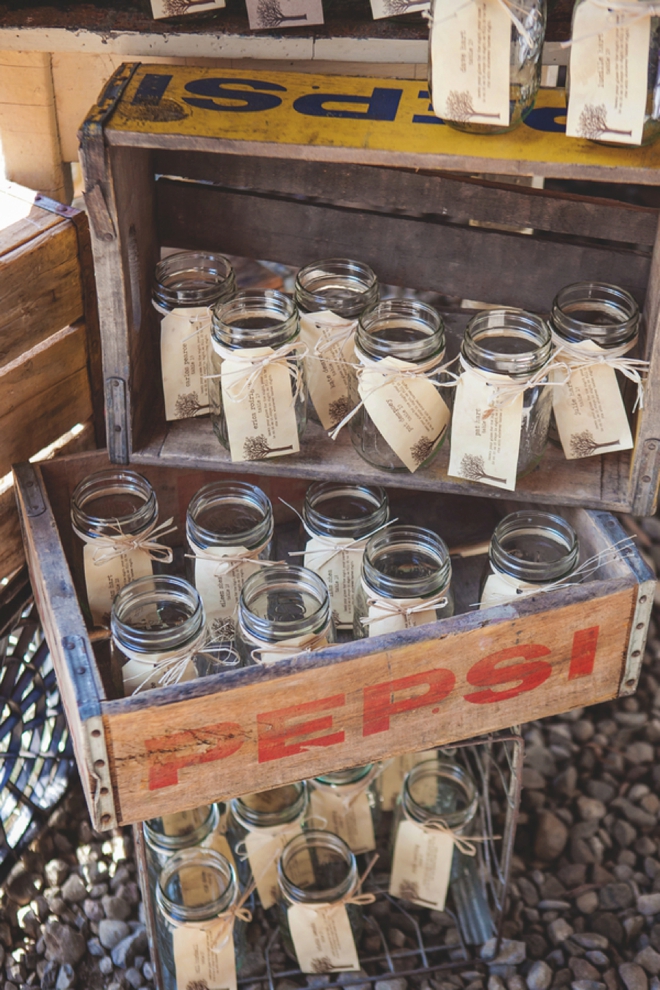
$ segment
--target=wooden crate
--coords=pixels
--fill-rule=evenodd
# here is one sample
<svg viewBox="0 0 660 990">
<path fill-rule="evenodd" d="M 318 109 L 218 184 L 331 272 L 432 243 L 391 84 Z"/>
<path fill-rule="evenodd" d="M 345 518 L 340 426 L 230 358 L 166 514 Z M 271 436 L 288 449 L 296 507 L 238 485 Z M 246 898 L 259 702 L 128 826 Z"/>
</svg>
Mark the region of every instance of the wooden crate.
<svg viewBox="0 0 660 990">
<path fill-rule="evenodd" d="M 0 184 L 0 282 L 3 300 L 0 309 L 0 480 L 9 474 L 14 461 L 28 459 L 48 447 L 80 423 L 84 428 L 67 446 L 72 451 L 104 444 L 101 356 L 89 230 L 84 212 L 65 206 L 11 182 Z M 0 581 L 22 568 L 24 557 L 12 485 L 4 484 L 0 493 Z"/>
<path fill-rule="evenodd" d="M 457 616 L 406 631 L 338 645 L 266 668 L 257 666 L 124 698 L 112 693 L 107 643 L 93 645 L 84 624 L 70 572 L 74 542 L 69 515 L 70 496 L 76 484 L 90 472 L 108 465 L 101 451 L 16 467 L 16 479 L 28 559 L 35 594 L 52 654 L 94 826 L 103 829 L 367 762 L 459 740 L 635 692 L 654 593 L 654 577 L 635 549 L 600 568 L 594 581 L 479 612 L 474 608 L 485 557 L 466 557 L 453 563 Z M 403 489 L 390 489 L 393 516 L 437 529 L 453 545 L 488 539 L 505 505 L 494 500 L 439 493 L 416 496 Z M 156 488 L 162 519 L 174 516 L 181 541 L 187 505 L 194 492 L 216 474 L 144 463 L 140 468 Z M 563 511 L 578 531 L 584 558 L 606 548 L 625 536 L 617 520 L 607 513 L 571 508 Z M 300 506 L 307 482 L 270 476 L 256 478 L 275 503 L 279 527 L 286 526 L 288 512 L 276 496 Z"/>
<path fill-rule="evenodd" d="M 651 361 L 651 379 L 660 375 L 660 349 L 657 345 L 660 256 L 655 250 L 658 210 L 618 202 L 503 185 L 429 171 L 445 169 L 656 183 L 660 144 L 643 149 L 609 148 L 556 134 L 563 97 L 544 89 L 527 124 L 508 135 L 486 139 L 452 130 L 429 113 L 428 96 L 419 82 L 239 71 L 218 79 L 218 70 L 129 64 L 116 72 L 83 126 L 81 148 L 99 291 L 110 456 L 114 462 L 232 470 L 232 463 L 213 435 L 208 418 L 165 422 L 159 368 L 159 319 L 149 300 L 152 275 L 162 246 L 210 249 L 297 265 L 325 257 L 352 256 L 371 263 L 383 282 L 438 291 L 448 296 L 547 311 L 558 288 L 580 279 L 605 280 L 626 286 L 644 307 L 646 318 L 641 350 Z M 568 462 L 560 450 L 550 446 L 537 470 L 520 480 L 515 494 L 489 488 L 490 497 L 650 513 L 655 511 L 660 465 L 660 390 L 650 391 L 636 422 L 636 449 Z M 245 465 L 243 471 L 312 478 L 351 478 L 388 484 L 390 477 L 361 461 L 345 433 L 334 443 L 312 422 L 304 436 L 301 454 Z M 484 486 L 448 477 L 446 444 L 430 466 L 396 482 L 415 489 L 485 495 Z M 448 313 L 448 356 L 455 355 L 469 312 Z"/>
</svg>

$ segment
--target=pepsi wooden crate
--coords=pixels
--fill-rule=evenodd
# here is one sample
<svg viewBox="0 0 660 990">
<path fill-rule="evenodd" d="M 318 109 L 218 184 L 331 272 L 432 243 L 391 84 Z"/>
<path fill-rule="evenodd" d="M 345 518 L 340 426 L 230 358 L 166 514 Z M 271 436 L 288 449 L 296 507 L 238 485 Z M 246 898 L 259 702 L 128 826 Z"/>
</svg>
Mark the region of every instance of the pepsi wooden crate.
<svg viewBox="0 0 660 990">
<path fill-rule="evenodd" d="M 110 675 L 109 643 L 88 634 L 79 605 L 72 572 L 74 541 L 70 520 L 70 497 L 79 480 L 109 465 L 106 452 L 97 451 L 15 468 L 21 520 L 33 588 L 52 655 L 94 827 L 105 829 L 353 766 L 471 738 L 524 722 L 632 693 L 637 684 L 654 593 L 654 577 L 633 546 L 603 564 L 588 582 L 479 611 L 476 607 L 485 554 L 452 558 L 457 615 L 409 630 L 336 645 L 267 667 L 255 666 L 124 697 L 118 696 Z M 496 500 L 389 488 L 392 517 L 436 529 L 452 547 L 485 543 L 507 507 Z M 193 494 L 217 473 L 143 463 L 140 468 L 156 490 L 162 521 L 172 516 L 178 528 L 168 540 L 181 547 L 187 506 Z M 610 548 L 626 535 L 610 513 L 571 508 L 562 510 L 578 532 L 583 559 Z M 284 554 L 284 538 L 298 522 L 279 497 L 300 508 L 307 484 L 306 480 L 250 475 L 270 496 L 276 512 L 277 556 Z"/>
</svg>

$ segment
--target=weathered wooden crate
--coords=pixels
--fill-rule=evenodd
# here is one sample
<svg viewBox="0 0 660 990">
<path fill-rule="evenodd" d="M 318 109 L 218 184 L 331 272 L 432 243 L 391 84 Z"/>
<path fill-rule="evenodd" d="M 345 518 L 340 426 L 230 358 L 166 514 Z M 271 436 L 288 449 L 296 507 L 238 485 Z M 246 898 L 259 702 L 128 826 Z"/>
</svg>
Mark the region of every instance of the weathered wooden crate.
<svg viewBox="0 0 660 990">
<path fill-rule="evenodd" d="M 0 194 L 0 480 L 9 475 L 13 461 L 29 459 L 58 440 L 79 423 L 84 428 L 67 446 L 75 451 L 104 443 L 104 422 L 100 344 L 89 231 L 85 212 L 63 205 L 13 183 L 1 183 Z M 22 568 L 24 557 L 12 485 L 0 481 L 0 581 Z"/>
<path fill-rule="evenodd" d="M 151 277 L 162 246 L 210 249 L 297 265 L 325 257 L 352 256 L 372 264 L 383 282 L 440 292 L 449 297 L 548 311 L 557 289 L 576 280 L 595 279 L 625 285 L 644 307 L 647 323 L 640 350 L 651 360 L 651 380 L 660 375 L 660 348 L 657 343 L 660 255 L 655 251 L 658 210 L 604 200 L 460 178 L 455 171 L 532 174 L 654 184 L 657 180 L 660 146 L 643 149 L 609 148 L 556 134 L 564 98 L 544 90 L 527 124 L 508 135 L 487 139 L 451 130 L 429 112 L 428 95 L 419 82 L 239 71 L 224 79 L 217 70 L 154 65 L 126 65 L 116 72 L 83 126 L 81 151 L 93 238 L 100 306 L 110 457 L 115 462 L 233 470 L 206 419 L 165 422 L 159 369 L 159 319 L 150 302 Z M 537 470 L 521 480 L 514 495 L 490 488 L 490 497 L 651 513 L 655 510 L 660 464 L 660 390 L 654 389 L 637 417 L 635 450 L 568 462 L 557 448 L 549 448 Z M 391 478 L 361 461 L 344 434 L 333 444 L 313 422 L 305 434 L 300 454 L 242 466 L 244 471 L 294 477 L 346 477 L 388 484 Z M 484 486 L 447 477 L 448 452 L 444 447 L 431 465 L 400 482 L 414 489 L 484 495 Z M 469 312 L 449 313 L 449 357 L 455 355 Z"/>
<path fill-rule="evenodd" d="M 635 691 L 655 588 L 652 574 L 635 549 L 601 567 L 592 581 L 507 605 L 476 611 L 484 556 L 464 557 L 453 562 L 457 616 L 407 631 L 341 644 L 266 668 L 257 666 L 125 698 L 116 696 L 110 679 L 108 643 L 91 642 L 78 604 L 70 568 L 74 544 L 69 515 L 70 493 L 85 474 L 108 465 L 106 453 L 101 451 L 15 468 L 23 529 L 34 592 L 50 646 L 94 825 L 103 829 L 342 768 L 455 741 Z M 418 495 L 390 488 L 393 516 L 437 529 L 454 546 L 487 540 L 505 506 L 495 500 L 440 493 Z M 183 539 L 186 507 L 193 493 L 217 473 L 144 463 L 140 468 L 156 488 L 163 520 L 173 515 L 179 528 L 173 539 Z M 563 510 L 578 531 L 584 558 L 607 548 L 625 535 L 615 518 L 608 513 L 572 508 Z M 300 507 L 306 481 L 255 476 L 276 506 L 280 534 L 292 517 L 276 496 Z"/>
</svg>

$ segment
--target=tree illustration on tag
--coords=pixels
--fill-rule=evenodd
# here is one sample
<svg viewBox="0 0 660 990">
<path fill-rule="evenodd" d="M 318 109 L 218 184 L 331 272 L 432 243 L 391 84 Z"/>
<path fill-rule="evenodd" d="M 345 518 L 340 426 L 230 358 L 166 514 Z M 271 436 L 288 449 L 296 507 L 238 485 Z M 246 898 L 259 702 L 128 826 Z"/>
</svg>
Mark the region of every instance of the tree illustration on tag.
<svg viewBox="0 0 660 990">
<path fill-rule="evenodd" d="M 322 24 L 324 20 L 321 0 L 246 0 L 250 30 L 276 30 L 284 28 L 303 27 L 315 24 Z"/>
<path fill-rule="evenodd" d="M 614 129 L 607 124 L 607 109 L 605 104 L 586 104 L 580 115 L 578 125 L 578 132 L 580 136 L 591 140 L 601 140 L 609 134 L 613 135 L 632 136 L 632 130 Z"/>
<path fill-rule="evenodd" d="M 209 405 L 200 403 L 198 394 L 195 390 L 189 393 L 179 394 L 175 403 L 175 415 L 177 419 L 182 419 L 191 418 L 197 415 L 200 411 L 209 409 Z"/>
<path fill-rule="evenodd" d="M 251 460 L 256 460 L 265 459 L 274 453 L 278 453 L 293 450 L 292 444 L 286 446 L 274 447 L 270 447 L 266 435 L 258 435 L 258 436 L 246 438 L 243 445 L 243 451 L 246 459 Z"/>
<path fill-rule="evenodd" d="M 444 436 L 449 424 L 445 424 L 439 434 L 434 439 L 427 436 L 421 437 L 411 448 L 411 454 L 416 464 L 421 465 L 434 451 Z"/>
<path fill-rule="evenodd" d="M 473 105 L 472 94 L 468 91 L 463 91 L 451 90 L 447 96 L 445 116 L 449 119 L 461 122 L 468 122 L 475 116 L 499 119 L 501 113 L 485 113 L 475 109 Z"/>
<path fill-rule="evenodd" d="M 225 0 L 151 0 L 152 11 L 154 18 L 161 18 L 183 16 L 192 13 L 225 8 Z"/>
<path fill-rule="evenodd" d="M 507 479 L 492 476 L 486 473 L 483 456 L 477 455 L 465 454 L 462 459 L 460 464 L 461 476 L 468 480 L 477 482 L 484 480 L 488 480 L 505 484 Z"/>
<path fill-rule="evenodd" d="M 332 424 L 331 429 L 334 429 L 348 414 L 353 407 L 348 396 L 343 396 L 331 402 L 328 408 L 329 415 L 332 419 Z"/>
<path fill-rule="evenodd" d="M 619 440 L 597 443 L 592 433 L 588 429 L 580 433 L 572 434 L 570 438 L 570 444 L 571 452 L 575 458 L 579 458 L 591 456 L 600 448 L 615 446 L 619 444 Z"/>
</svg>

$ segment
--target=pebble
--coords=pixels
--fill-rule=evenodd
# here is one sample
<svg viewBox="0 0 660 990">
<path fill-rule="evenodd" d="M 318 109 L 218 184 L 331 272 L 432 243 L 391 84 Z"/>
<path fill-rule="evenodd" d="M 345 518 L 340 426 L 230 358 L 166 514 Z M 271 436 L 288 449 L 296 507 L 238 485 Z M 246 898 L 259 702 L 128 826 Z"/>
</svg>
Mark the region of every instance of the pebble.
<svg viewBox="0 0 660 990">
<path fill-rule="evenodd" d="M 136 967 L 129 967 L 125 972 L 124 976 L 128 984 L 136 990 L 139 990 L 143 982 L 142 975 Z M 308 978 L 308 985 L 313 986 L 315 984 L 310 984 Z M 329 978 L 325 983 L 330 983 Z"/>
<path fill-rule="evenodd" d="M 601 888 L 599 900 L 599 904 L 600 908 L 606 911 L 624 909 L 628 907 L 632 904 L 634 897 L 633 891 L 629 884 L 620 882 L 607 884 Z"/>
<path fill-rule="evenodd" d="M 660 954 L 650 945 L 648 945 L 635 955 L 635 963 L 643 967 L 646 972 L 654 976 L 660 975 Z"/>
<path fill-rule="evenodd" d="M 607 811 L 606 805 L 601 801 L 593 797 L 589 797 L 582 795 L 577 800 L 577 805 L 580 816 L 583 821 L 601 820 L 606 815 Z"/>
<path fill-rule="evenodd" d="M 538 960 L 533 963 L 528 972 L 526 977 L 529 990 L 548 990 L 552 982 L 553 976 L 553 972 L 550 966 L 544 960 Z"/>
<path fill-rule="evenodd" d="M 558 946 L 574 933 L 574 928 L 563 918 L 558 918 L 549 924 L 547 929 L 549 937 L 553 945 Z"/>
<path fill-rule="evenodd" d="M 561 855 L 568 841 L 569 834 L 565 824 L 556 815 L 549 811 L 541 811 L 538 816 L 536 834 L 534 845 L 534 856 L 543 861 L 552 861 Z"/>
<path fill-rule="evenodd" d="M 50 887 L 60 887 L 66 879 L 69 873 L 70 867 L 68 863 L 61 859 L 56 858 L 47 862 L 44 868 L 44 875 Z"/>
<path fill-rule="evenodd" d="M 70 990 L 75 987 L 77 980 L 75 971 L 72 965 L 66 964 L 60 967 L 55 986 L 55 990 Z"/>
<path fill-rule="evenodd" d="M 650 763 L 654 761 L 654 749 L 652 745 L 647 742 L 641 741 L 637 741 L 628 746 L 625 751 L 625 756 L 628 761 L 633 764 Z"/>
<path fill-rule="evenodd" d="M 407 990 L 408 984 L 407 979 L 400 977 L 390 977 L 392 978 L 378 980 L 375 984 L 375 990 Z"/>
<path fill-rule="evenodd" d="M 85 952 L 86 944 L 84 937 L 68 925 L 57 921 L 46 922 L 43 931 L 43 937 L 45 942 L 47 958 L 61 963 L 74 965 L 81 959 Z"/>
<path fill-rule="evenodd" d="M 499 954 L 494 958 L 496 946 L 496 939 L 492 938 L 483 945 L 480 951 L 480 957 L 490 965 L 516 965 L 522 963 L 526 958 L 526 946 L 524 942 L 510 940 L 505 938 L 501 941 Z"/>
<path fill-rule="evenodd" d="M 648 979 L 646 974 L 641 966 L 635 963 L 625 962 L 620 965 L 618 970 L 621 978 L 627 990 L 648 990 Z"/>
<path fill-rule="evenodd" d="M 660 892 L 650 894 L 642 895 L 637 898 L 637 909 L 642 915 L 651 916 L 660 913 Z"/>
<path fill-rule="evenodd" d="M 131 915 L 131 906 L 122 897 L 110 895 L 105 895 L 102 899 L 102 907 L 105 914 L 106 918 L 114 920 L 125 920 Z"/>
<path fill-rule="evenodd" d="M 99 901 L 88 898 L 83 903 L 83 910 L 87 918 L 91 921 L 98 922 L 104 918 L 105 916 L 103 908 Z"/>
<path fill-rule="evenodd" d="M 62 886 L 62 898 L 68 903 L 78 903 L 84 900 L 87 896 L 87 889 L 81 877 L 77 873 L 72 873 Z"/>
<path fill-rule="evenodd" d="M 104 919 L 99 922 L 99 929 L 98 934 L 101 945 L 106 949 L 111 950 L 129 935 L 130 930 L 128 925 L 124 920 Z"/>
<path fill-rule="evenodd" d="M 108 956 L 103 956 L 99 961 L 99 970 L 105 975 L 110 975 L 113 971 L 114 967 L 111 958 Z"/>
<path fill-rule="evenodd" d="M 596 891 L 588 891 L 576 898 L 576 905 L 579 911 L 586 915 L 590 915 L 598 908 L 599 902 L 599 898 Z"/>
<path fill-rule="evenodd" d="M 133 963 L 135 956 L 146 951 L 148 946 L 146 932 L 143 926 L 141 926 L 117 944 L 112 950 L 111 955 L 113 963 L 120 968 L 125 968 L 129 966 Z M 113 924 L 125 924 L 122 922 L 113 922 Z"/>
</svg>

